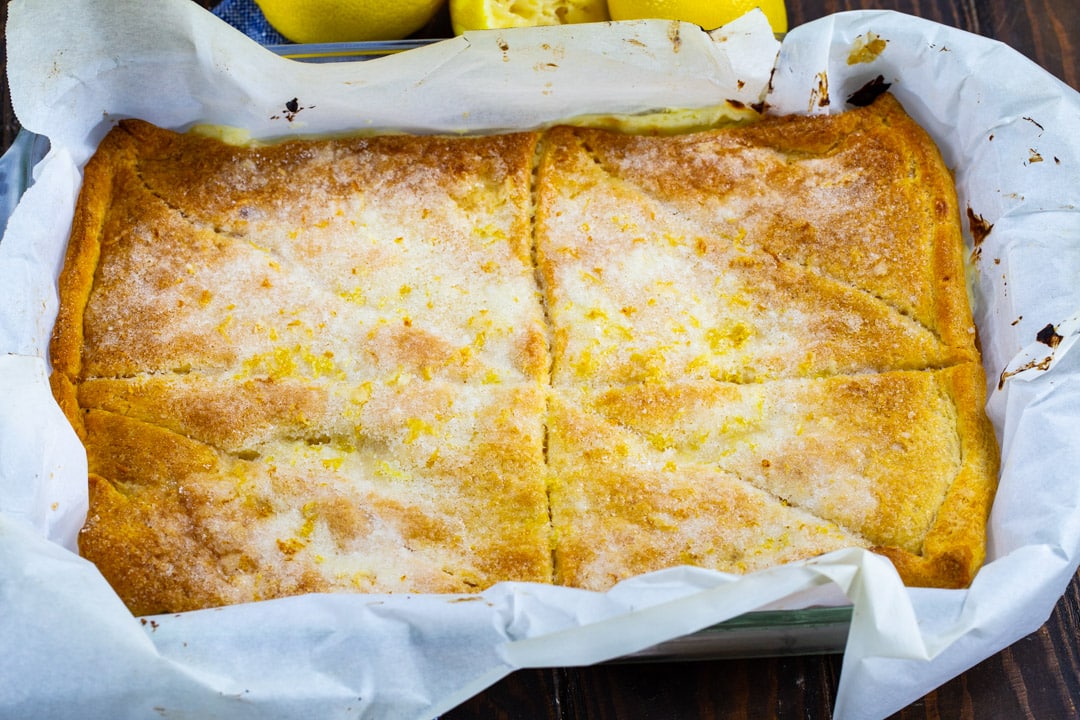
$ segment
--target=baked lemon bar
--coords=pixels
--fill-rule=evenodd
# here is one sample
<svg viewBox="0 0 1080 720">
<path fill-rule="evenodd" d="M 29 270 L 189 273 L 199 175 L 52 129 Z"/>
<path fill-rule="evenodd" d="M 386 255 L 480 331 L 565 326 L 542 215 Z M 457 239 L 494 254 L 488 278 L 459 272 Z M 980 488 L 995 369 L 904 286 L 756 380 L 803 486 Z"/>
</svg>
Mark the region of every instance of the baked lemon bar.
<svg viewBox="0 0 1080 720">
<path fill-rule="evenodd" d="M 766 117 L 749 124 L 661 136 L 572 126 L 480 137 L 386 135 L 237 145 L 124 120 L 104 140 L 86 170 L 60 286 L 61 304 L 52 342 L 53 391 L 88 450 L 91 506 L 79 544 L 136 614 L 170 612 L 312 592 L 471 592 L 508 579 L 602 589 L 636 574 L 683 563 L 742 573 L 854 545 L 889 556 L 909 585 L 967 585 L 985 555 L 985 526 L 997 475 L 997 448 L 983 409 L 985 386 L 967 294 L 955 189 L 934 144 L 889 94 L 867 107 L 828 117 Z"/>
</svg>

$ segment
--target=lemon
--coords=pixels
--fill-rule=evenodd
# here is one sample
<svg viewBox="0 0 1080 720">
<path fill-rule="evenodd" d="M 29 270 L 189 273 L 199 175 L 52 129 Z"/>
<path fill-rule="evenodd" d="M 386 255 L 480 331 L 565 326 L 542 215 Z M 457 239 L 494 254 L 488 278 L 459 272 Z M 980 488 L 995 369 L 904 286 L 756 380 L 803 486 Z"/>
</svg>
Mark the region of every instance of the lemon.
<svg viewBox="0 0 1080 720">
<path fill-rule="evenodd" d="M 357 41 L 402 39 L 417 31 L 430 21 L 446 0 L 255 0 L 267 20 L 274 28 L 289 40 L 300 43 L 348 42 Z"/>
<path fill-rule="evenodd" d="M 608 7 L 612 20 L 623 20 L 653 18 L 679 20 L 696 24 L 707 30 L 715 29 L 759 7 L 769 21 L 774 33 L 783 33 L 787 31 L 787 15 L 784 0 L 607 0 Z"/>
<path fill-rule="evenodd" d="M 603 21 L 608 19 L 607 0 L 451 0 L 449 5 L 452 28 L 457 35 L 467 30 L 490 29 Z"/>
</svg>

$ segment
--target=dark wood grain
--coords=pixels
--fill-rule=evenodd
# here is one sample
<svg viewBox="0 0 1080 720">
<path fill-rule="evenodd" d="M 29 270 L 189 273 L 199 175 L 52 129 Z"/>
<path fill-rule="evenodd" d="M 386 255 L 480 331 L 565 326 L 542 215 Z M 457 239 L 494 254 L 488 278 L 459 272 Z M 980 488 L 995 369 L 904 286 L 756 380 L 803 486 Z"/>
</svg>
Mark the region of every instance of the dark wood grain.
<svg viewBox="0 0 1080 720">
<path fill-rule="evenodd" d="M 7 49 L 4 42 L 4 68 L 2 81 L 2 93 L 0 93 L 0 139 L 0 152 L 5 151 L 11 145 L 18 131 L 19 126 L 12 107 L 6 79 Z M 0 2 L 0 21 L 6 29 L 7 15 L 7 2 Z"/>
<path fill-rule="evenodd" d="M 668 663 L 610 664 L 588 668 L 560 668 L 518 671 L 446 714 L 445 720 L 493 719 L 498 720 L 678 720 L 682 718 L 787 719 L 825 720 L 831 717 L 842 661 L 838 654 L 798 657 Z M 979 664 L 897 713 L 892 720 L 977 720 L 996 718 L 1037 720 L 1080 717 L 1080 573 L 1040 629 Z M 832 13 L 858 9 L 889 9 L 909 13 L 992 38 L 1010 45 L 1074 88 L 1080 88 L 1080 4 L 1075 0 L 787 0 L 791 27 Z M 0 152 L 12 143 L 19 126 L 12 110 L 5 79 L 0 79 Z M 447 27 L 445 13 L 423 32 L 440 33 Z M 7 2 L 0 2 L 0 24 L 6 24 Z M 212 7 L 218 0 L 195 0 L 204 7 Z"/>
<path fill-rule="evenodd" d="M 476 720 L 502 717 L 508 720 L 584 720 L 676 720 L 706 718 L 753 720 L 824 720 L 831 719 L 842 659 L 838 654 L 798 657 L 670 663 L 608 664 L 597 667 L 518 671 L 443 716 L 443 720 Z M 892 720 L 1042 720 L 1080 717 L 1080 573 L 1042 628 L 948 682 L 893 716 Z"/>
<path fill-rule="evenodd" d="M 827 708 L 831 706 L 839 675 L 840 656 L 820 656 L 637 665 L 614 665 L 576 670 L 568 674 L 567 691 L 571 718 L 668 718 L 675 720 L 711 717 L 778 718 L 802 718 L 811 708 Z"/>
</svg>

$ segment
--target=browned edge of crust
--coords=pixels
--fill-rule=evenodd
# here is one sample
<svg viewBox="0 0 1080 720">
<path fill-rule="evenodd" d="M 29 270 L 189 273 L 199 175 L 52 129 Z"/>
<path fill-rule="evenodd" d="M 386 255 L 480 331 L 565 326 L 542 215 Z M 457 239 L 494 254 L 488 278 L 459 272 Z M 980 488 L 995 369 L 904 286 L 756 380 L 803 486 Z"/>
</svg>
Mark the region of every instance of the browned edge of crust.
<svg viewBox="0 0 1080 720">
<path fill-rule="evenodd" d="M 129 141 L 127 133 L 117 127 L 108 133 L 84 168 L 82 185 L 76 206 L 63 265 L 58 280 L 59 309 L 50 340 L 49 349 L 52 372 L 49 379 L 51 391 L 57 403 L 80 439 L 85 442 L 87 434 L 82 410 L 79 405 L 77 384 L 82 372 L 82 351 L 84 339 L 84 318 L 100 257 L 103 228 L 111 205 L 116 157 L 123 154 Z M 108 482 L 92 473 L 88 479 L 90 506 L 94 508 L 94 498 Z"/>
<path fill-rule="evenodd" d="M 955 363 L 978 359 L 974 346 L 972 314 L 967 291 L 961 220 L 956 189 L 952 173 L 946 165 L 940 150 L 927 131 L 912 118 L 893 95 L 885 93 L 871 107 L 881 115 L 882 122 L 895 132 L 902 132 L 907 139 L 920 169 L 918 180 L 928 196 L 928 212 L 932 214 L 934 233 L 932 246 L 931 270 L 933 274 L 935 331 L 945 344 L 956 350 Z"/>
<path fill-rule="evenodd" d="M 968 587 L 985 559 L 986 527 L 997 482 L 999 466 L 999 455 L 994 430 L 983 409 L 985 402 L 985 374 L 980 362 L 969 362 L 950 367 L 938 373 L 944 390 L 957 409 L 957 432 L 960 439 L 961 467 L 952 482 L 924 541 L 921 554 L 917 555 L 892 547 L 876 547 L 871 550 L 889 557 L 906 585 L 916 587 L 960 588 Z"/>
<path fill-rule="evenodd" d="M 59 308 L 49 347 L 54 377 L 51 383 L 58 402 L 77 429 L 81 424 L 72 413 L 77 413 L 77 403 L 73 404 L 73 383 L 77 382 L 82 370 L 82 351 L 84 335 L 84 317 L 100 256 L 103 227 L 109 211 L 113 187 L 115 157 L 126 145 L 125 134 L 114 129 L 105 138 L 84 169 L 82 187 L 76 207 L 62 270 L 58 280 Z"/>
</svg>

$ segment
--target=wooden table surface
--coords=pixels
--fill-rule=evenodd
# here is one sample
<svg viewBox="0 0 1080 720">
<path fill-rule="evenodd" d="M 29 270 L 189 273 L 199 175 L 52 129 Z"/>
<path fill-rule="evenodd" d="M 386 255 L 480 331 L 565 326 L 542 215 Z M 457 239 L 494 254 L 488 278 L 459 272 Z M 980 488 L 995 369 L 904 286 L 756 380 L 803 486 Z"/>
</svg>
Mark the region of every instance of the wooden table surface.
<svg viewBox="0 0 1080 720">
<path fill-rule="evenodd" d="M 443 716 L 447 720 L 466 720 L 472 718 L 533 719 L 605 718 L 675 720 L 682 718 L 830 718 L 840 673 L 841 655 L 815 655 L 795 657 L 638 664 L 518 671 Z M 1044 626 L 903 709 L 895 719 L 1060 719 L 1080 717 L 1080 577 L 1078 573 Z M 857 9 L 891 9 L 913 14 L 1008 43 L 1074 88 L 1080 89 L 1080 1 L 1071 0 L 788 0 L 789 23 L 792 27 L 834 12 Z M 11 108 L 5 73 L 2 83 L 0 151 L 8 148 L 19 128 Z M 444 17 L 433 24 L 434 32 L 446 27 Z M 6 22 L 6 2 L 0 5 L 0 22 Z M 213 7 L 217 0 L 195 0 L 205 7 Z"/>
</svg>

